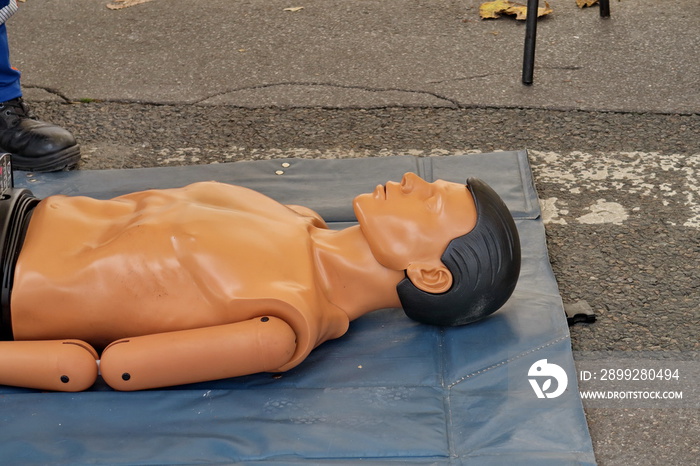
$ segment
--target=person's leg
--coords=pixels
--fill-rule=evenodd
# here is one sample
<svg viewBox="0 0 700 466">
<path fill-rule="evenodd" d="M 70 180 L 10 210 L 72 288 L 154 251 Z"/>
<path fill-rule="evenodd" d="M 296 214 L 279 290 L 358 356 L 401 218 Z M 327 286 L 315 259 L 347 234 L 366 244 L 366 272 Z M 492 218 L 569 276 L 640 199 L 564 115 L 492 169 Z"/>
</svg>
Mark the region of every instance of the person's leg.
<svg viewBox="0 0 700 466">
<path fill-rule="evenodd" d="M 8 41 L 6 27 L 4 23 L 0 25 L 0 102 L 4 102 L 18 98 L 22 96 L 20 81 L 20 72 L 10 65 Z"/>
<path fill-rule="evenodd" d="M 0 35 L 0 152 L 9 152 L 12 156 L 12 164 L 15 169 L 34 171 L 53 171 L 71 168 L 80 161 L 80 148 L 72 134 L 63 128 L 38 120 L 23 101 L 20 83 L 20 72 L 10 65 L 10 54 L 6 28 L 4 21 L 14 11 L 10 9 L 15 2 L 0 1 Z"/>
</svg>

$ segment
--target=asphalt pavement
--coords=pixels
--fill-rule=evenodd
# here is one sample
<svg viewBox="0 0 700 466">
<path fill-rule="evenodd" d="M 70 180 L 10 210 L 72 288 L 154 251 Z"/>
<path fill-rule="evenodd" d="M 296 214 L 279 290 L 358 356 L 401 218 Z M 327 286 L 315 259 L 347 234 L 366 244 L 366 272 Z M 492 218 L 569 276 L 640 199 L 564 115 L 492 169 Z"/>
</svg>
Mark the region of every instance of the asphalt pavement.
<svg viewBox="0 0 700 466">
<path fill-rule="evenodd" d="M 479 20 L 477 0 L 209 0 L 205 1 L 155 0 L 119 10 L 107 10 L 108 0 L 28 0 L 8 23 L 13 64 L 22 71 L 25 96 L 41 118 L 68 127 L 81 142 L 83 158 L 79 169 L 123 168 L 195 164 L 282 157 L 376 157 L 401 154 L 436 155 L 528 149 L 543 211 L 551 260 L 565 304 L 586 302 L 597 315 L 597 323 L 571 327 L 575 360 L 604 352 L 616 361 L 622 354 L 666 361 L 667 367 L 695 367 L 692 383 L 697 386 L 700 291 L 700 11 L 695 0 L 624 0 L 611 2 L 612 18 L 600 19 L 597 7 L 578 9 L 574 0 L 551 0 L 554 13 L 539 20 L 534 85 L 520 83 L 525 25 L 510 18 Z M 700 404 L 687 394 L 675 404 L 632 403 L 611 407 L 589 399 L 584 402 L 596 456 L 601 465 L 695 464 L 700 453 Z"/>
</svg>

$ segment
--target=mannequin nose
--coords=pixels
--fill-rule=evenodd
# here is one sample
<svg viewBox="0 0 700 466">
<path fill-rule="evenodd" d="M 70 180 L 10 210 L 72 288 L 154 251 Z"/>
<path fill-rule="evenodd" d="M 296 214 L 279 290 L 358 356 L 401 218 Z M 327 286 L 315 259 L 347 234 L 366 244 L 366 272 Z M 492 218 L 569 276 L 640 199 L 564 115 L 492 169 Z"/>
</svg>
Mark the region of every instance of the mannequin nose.
<svg viewBox="0 0 700 466">
<path fill-rule="evenodd" d="M 406 194 L 413 192 L 418 193 L 416 194 L 427 193 L 430 191 L 430 183 L 424 180 L 415 173 L 409 172 L 404 175 L 401 182 L 401 187 L 402 191 Z"/>
</svg>

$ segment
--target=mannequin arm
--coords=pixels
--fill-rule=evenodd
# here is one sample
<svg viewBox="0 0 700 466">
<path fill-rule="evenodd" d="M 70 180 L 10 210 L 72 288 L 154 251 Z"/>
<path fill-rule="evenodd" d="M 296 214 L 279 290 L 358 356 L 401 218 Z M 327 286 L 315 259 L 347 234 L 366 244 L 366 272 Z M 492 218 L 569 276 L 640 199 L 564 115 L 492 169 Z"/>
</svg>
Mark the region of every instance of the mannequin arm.
<svg viewBox="0 0 700 466">
<path fill-rule="evenodd" d="M 97 352 L 88 344 L 78 340 L 54 340 L 52 341 L 6 341 L 0 342 L 0 384 L 45 390 L 60 391 L 80 391 L 89 388 L 95 381 L 97 377 Z"/>
<path fill-rule="evenodd" d="M 291 327 L 282 320 L 274 317 L 262 317 L 238 323 L 188 330 L 141 336 L 117 341 L 108 346 L 103 352 L 100 365 L 102 376 L 112 388 L 125 391 L 146 389 L 206 381 L 276 370 L 290 360 L 296 348 L 296 336 Z"/>
</svg>

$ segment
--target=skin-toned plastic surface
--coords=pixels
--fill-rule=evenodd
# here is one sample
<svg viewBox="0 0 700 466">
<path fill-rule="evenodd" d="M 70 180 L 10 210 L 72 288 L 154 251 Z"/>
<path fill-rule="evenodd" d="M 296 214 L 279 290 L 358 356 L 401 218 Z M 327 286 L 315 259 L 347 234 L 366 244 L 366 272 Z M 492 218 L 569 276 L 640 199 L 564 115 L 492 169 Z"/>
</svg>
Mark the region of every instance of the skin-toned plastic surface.
<svg viewBox="0 0 700 466">
<path fill-rule="evenodd" d="M 329 230 L 315 212 L 300 206 L 286 206 L 247 188 L 211 182 L 198 183 L 182 188 L 139 192 L 104 201 L 81 197 L 52 196 L 40 202 L 34 211 L 16 268 L 11 307 L 15 342 L 2 342 L 0 356 L 10 359 L 15 344 L 35 345 L 40 355 L 45 340 L 77 339 L 102 351 L 101 372 L 109 385 L 123 391 L 209 380 L 266 371 L 284 371 L 299 364 L 318 344 L 346 333 L 349 321 L 375 309 L 401 306 L 395 286 L 407 275 L 420 290 L 439 294 L 451 286 L 452 276 L 439 259 L 450 241 L 469 232 L 477 222 L 474 200 L 464 185 L 439 181 L 429 184 L 410 172 L 400 183 L 390 182 L 354 199 L 354 207 L 360 225 L 337 231 Z M 17 377 L 0 380 L 0 384 L 29 386 L 20 372 L 41 373 L 44 362 L 17 364 Z M 47 372 L 47 389 L 66 389 L 49 382 L 54 375 Z"/>
<path fill-rule="evenodd" d="M 96 361 L 98 356 L 94 349 L 84 342 L 75 340 L 66 340 L 62 341 L 22 341 L 0 342 L 0 384 L 18 386 L 43 390 L 64 391 L 72 392 L 85 390 L 94 384 L 98 374 Z"/>
<path fill-rule="evenodd" d="M 247 321 L 210 327 L 129 338 L 114 342 L 103 352 L 100 366 L 102 376 L 111 387 L 120 390 L 137 390 L 226 378 L 274 370 L 289 361 L 296 347 L 296 337 L 290 326 L 280 319 L 265 316 Z"/>
<path fill-rule="evenodd" d="M 385 186 L 378 186 L 373 193 L 358 196 L 353 204 L 362 231 L 376 260 L 385 267 L 394 270 L 404 270 L 413 283 L 425 292 L 441 293 L 450 288 L 452 276 L 439 259 L 451 240 L 469 232 L 476 224 L 476 208 L 471 196 L 464 186 L 439 180 L 430 184 L 413 174 L 406 174 L 400 183 L 387 182 Z"/>
</svg>

